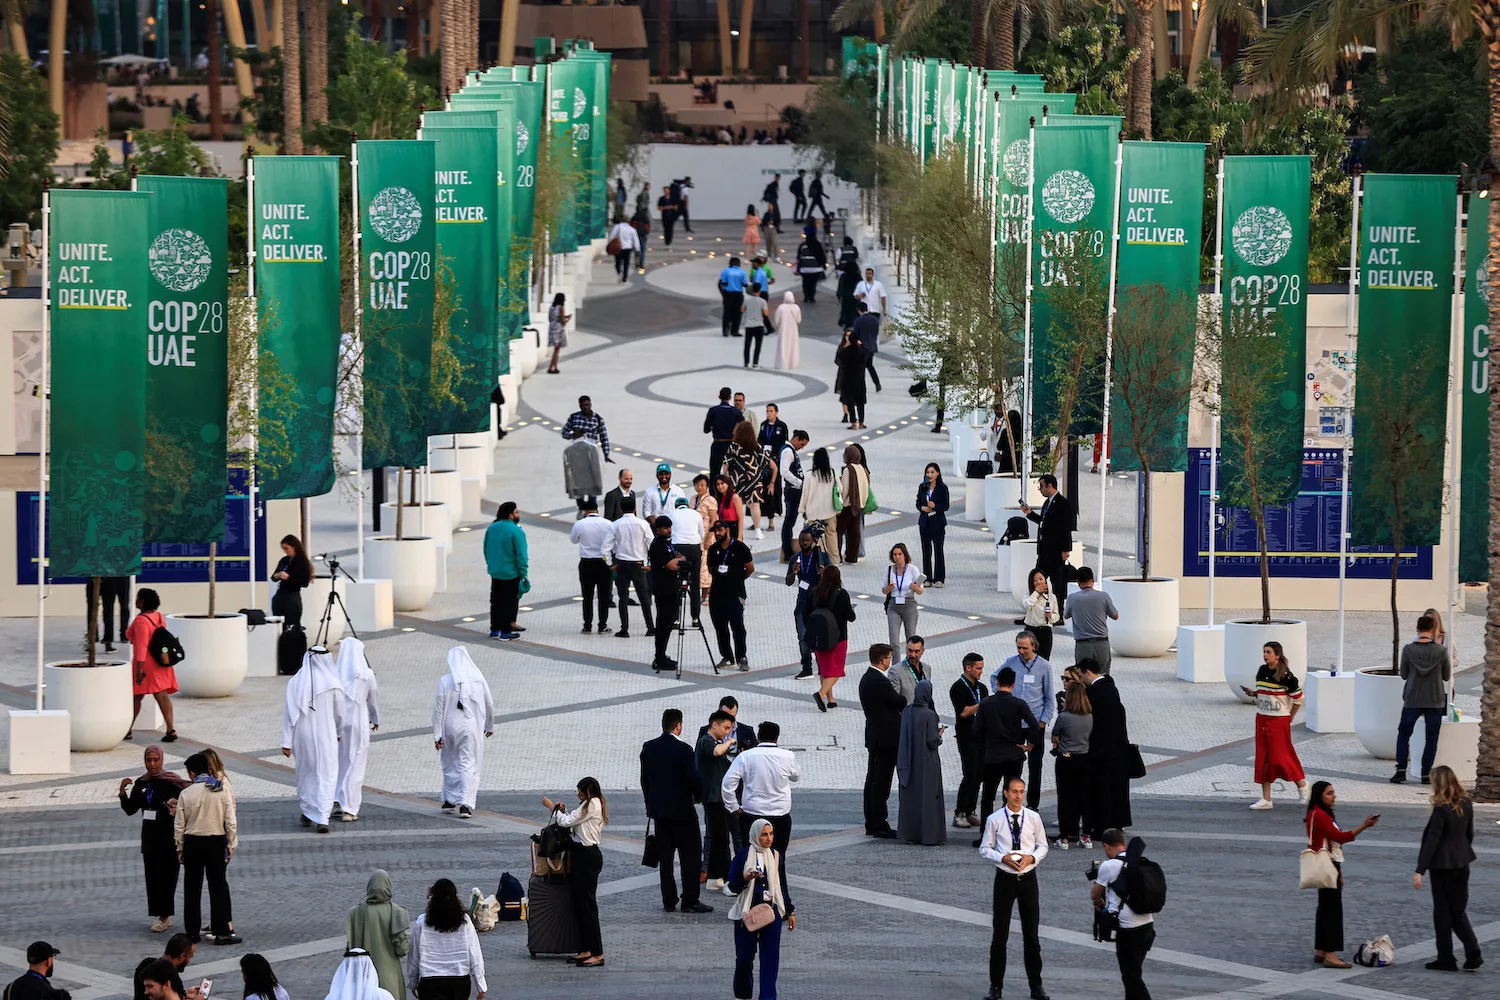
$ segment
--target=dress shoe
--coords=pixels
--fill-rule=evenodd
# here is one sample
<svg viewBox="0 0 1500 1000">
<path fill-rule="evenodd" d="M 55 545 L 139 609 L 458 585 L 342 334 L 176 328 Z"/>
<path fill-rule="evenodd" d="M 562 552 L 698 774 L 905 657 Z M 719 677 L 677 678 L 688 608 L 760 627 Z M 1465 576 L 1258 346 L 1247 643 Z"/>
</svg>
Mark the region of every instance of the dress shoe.
<svg viewBox="0 0 1500 1000">
<path fill-rule="evenodd" d="M 1482 955 L 1477 954 L 1467 957 L 1461 968 L 1466 970 L 1476 970 L 1483 965 Z"/>
<path fill-rule="evenodd" d="M 616 638 L 630 638 L 630 634 L 627 630 L 623 629 L 615 634 Z"/>
<path fill-rule="evenodd" d="M 689 905 L 682 906 L 682 912 L 696 914 L 709 913 L 713 912 L 713 908 L 705 904 L 700 902 Z"/>
<path fill-rule="evenodd" d="M 674 902 L 669 904 L 665 903 L 663 904 L 663 908 L 665 912 L 675 912 L 677 908 L 677 904 L 678 903 Z"/>
<path fill-rule="evenodd" d="M 330 832 L 330 828 L 328 824 L 324 823 L 322 824 L 317 824 L 316 828 L 316 832 L 320 834 L 327 834 Z"/>
<path fill-rule="evenodd" d="M 242 943 L 243 939 L 242 937 L 232 932 L 228 934 L 217 935 L 213 939 L 213 943 L 220 946 L 231 945 Z"/>
<path fill-rule="evenodd" d="M 805 668 L 795 675 L 794 674 L 794 679 L 805 679 L 813 676 L 813 670 Z"/>
<path fill-rule="evenodd" d="M 305 828 L 313 825 L 311 820 L 303 814 L 300 818 L 300 825 Z"/>
<path fill-rule="evenodd" d="M 1445 960 L 1440 959 L 1429 962 L 1424 965 L 1426 969 L 1434 971 L 1458 971 L 1459 967 L 1455 959 L 1450 958 Z"/>
<path fill-rule="evenodd" d="M 1050 1000 L 1050 996 L 1042 988 L 1038 987 L 1030 992 L 1031 1000 Z"/>
<path fill-rule="evenodd" d="M 991 987 L 983 1000 L 1002 1000 L 1002 990 L 998 987 Z"/>
<path fill-rule="evenodd" d="M 877 839 L 896 839 L 897 835 L 896 831 L 890 828 L 885 828 L 868 834 Z"/>
</svg>

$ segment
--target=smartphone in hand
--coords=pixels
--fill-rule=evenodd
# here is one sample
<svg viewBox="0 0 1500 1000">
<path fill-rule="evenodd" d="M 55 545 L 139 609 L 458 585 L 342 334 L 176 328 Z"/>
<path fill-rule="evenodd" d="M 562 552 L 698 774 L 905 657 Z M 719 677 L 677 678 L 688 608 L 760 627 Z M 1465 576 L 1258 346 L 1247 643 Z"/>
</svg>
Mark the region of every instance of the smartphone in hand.
<svg viewBox="0 0 1500 1000">
<path fill-rule="evenodd" d="M 206 978 L 200 982 L 198 994 L 198 1000 L 208 1000 L 213 986 L 213 980 Z"/>
</svg>

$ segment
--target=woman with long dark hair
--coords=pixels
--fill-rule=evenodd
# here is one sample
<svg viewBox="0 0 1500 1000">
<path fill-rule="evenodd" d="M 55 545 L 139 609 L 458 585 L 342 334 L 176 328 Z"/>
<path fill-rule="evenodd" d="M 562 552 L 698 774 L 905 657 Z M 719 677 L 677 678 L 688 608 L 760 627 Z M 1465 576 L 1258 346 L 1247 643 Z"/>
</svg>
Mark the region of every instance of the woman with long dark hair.
<svg viewBox="0 0 1500 1000">
<path fill-rule="evenodd" d="M 866 367 L 870 354 L 851 330 L 846 330 L 836 353 L 835 362 L 838 372 L 837 379 L 840 401 L 847 409 L 849 429 L 865 429 L 865 408 L 868 392 L 865 379 Z"/>
<path fill-rule="evenodd" d="M 746 519 L 743 515 L 747 508 L 749 525 L 755 529 L 757 538 L 763 537 L 759 527 L 759 513 L 761 504 L 765 499 L 771 474 L 769 457 L 758 442 L 756 434 L 748 421 L 742 421 L 734 427 L 731 444 L 725 459 L 725 471 L 729 478 L 732 492 L 739 497 L 743 505 L 737 528 L 737 539 L 744 542 L 746 535 Z"/>
<path fill-rule="evenodd" d="M 1469 867 L 1476 857 L 1472 845 L 1474 834 L 1474 809 L 1466 790 L 1450 766 L 1436 765 L 1431 772 L 1432 792 L 1430 800 L 1433 808 L 1423 834 L 1412 887 L 1421 890 L 1424 871 L 1430 874 L 1437 957 L 1425 967 L 1437 971 L 1456 971 L 1459 967 L 1454 956 L 1452 938 L 1456 933 L 1465 949 L 1464 970 L 1478 969 L 1482 963 L 1480 947 L 1466 912 L 1469 892 Z"/>
<path fill-rule="evenodd" d="M 840 557 L 835 530 L 837 480 L 826 448 L 818 448 L 813 453 L 810 471 L 805 478 L 799 511 L 807 525 L 817 522 L 821 524 L 820 544 L 834 565 L 840 564 Z"/>
<path fill-rule="evenodd" d="M 468 1000 L 471 978 L 477 989 L 477 1000 L 483 1000 L 487 990 L 483 957 L 475 929 L 467 914 L 455 884 L 450 879 L 442 878 L 434 882 L 429 891 L 426 910 L 412 924 L 409 936 L 409 948 L 406 958 L 406 984 L 420 1000 Z"/>
<path fill-rule="evenodd" d="M 1046 572 L 1035 567 L 1029 574 L 1029 593 L 1025 602 L 1024 627 L 1035 636 L 1037 655 L 1050 662 L 1054 640 L 1053 626 L 1061 620 L 1061 609 L 1056 595 L 1050 592 L 1050 587 Z"/>
<path fill-rule="evenodd" d="M 1312 785 L 1305 821 L 1309 847 L 1314 850 L 1328 849 L 1338 873 L 1338 883 L 1334 888 L 1318 889 L 1314 937 L 1314 961 L 1328 968 L 1346 969 L 1351 967 L 1336 954 L 1344 948 L 1343 915 L 1341 892 L 1343 884 L 1342 868 L 1343 860 L 1342 845 L 1352 842 L 1357 836 L 1378 823 L 1379 814 L 1369 815 L 1360 825 L 1349 831 L 1341 830 L 1335 818 L 1336 793 L 1330 781 L 1318 781 Z"/>
<path fill-rule="evenodd" d="M 283 617 L 282 629 L 301 628 L 303 610 L 302 591 L 309 586 L 313 575 L 313 569 L 302 542 L 296 535 L 288 534 L 282 539 L 280 544 L 283 554 L 271 578 L 279 583 L 276 591 L 271 597 L 271 614 Z"/>
<path fill-rule="evenodd" d="M 863 453 L 857 445 L 849 444 L 843 454 L 844 466 L 840 477 L 839 488 L 842 507 L 837 516 L 839 540 L 844 550 L 844 562 L 853 564 L 859 561 L 862 536 L 861 527 L 864 507 L 869 491 L 869 473 L 863 462 Z"/>
<path fill-rule="evenodd" d="M 280 983 L 267 959 L 259 953 L 246 953 L 240 960 L 240 970 L 242 975 L 244 1000 L 289 1000 L 289 995 Z"/>
<path fill-rule="evenodd" d="M 854 297 L 854 291 L 862 276 L 858 252 L 852 237 L 844 236 L 835 267 L 838 275 L 836 294 L 840 304 L 839 325 L 841 329 L 851 327 L 857 317 L 857 301 Z"/>
<path fill-rule="evenodd" d="M 726 471 L 716 477 L 714 483 L 714 495 L 718 508 L 718 520 L 730 524 L 732 540 L 743 541 L 745 513 L 745 505 L 742 497 L 736 493 L 730 474 Z"/>
<path fill-rule="evenodd" d="M 559 373 L 558 363 L 561 348 L 567 346 L 567 325 L 571 318 L 565 309 L 565 293 L 557 292 L 548 311 L 548 345 L 553 348 L 548 373 Z"/>
<path fill-rule="evenodd" d="M 584 777 L 578 782 L 576 790 L 579 806 L 570 812 L 565 812 L 561 803 L 543 796 L 543 806 L 554 813 L 555 822 L 571 830 L 574 843 L 570 853 L 572 868 L 570 885 L 577 923 L 581 950 L 572 960 L 580 967 L 598 967 L 605 964 L 597 898 L 597 890 L 603 862 L 599 845 L 603 827 L 609 823 L 607 804 L 598 781 L 592 777 Z"/>
<path fill-rule="evenodd" d="M 809 613 L 823 607 L 830 610 L 838 624 L 837 641 L 831 650 L 814 650 L 820 684 L 819 691 L 812 697 L 821 712 L 838 705 L 832 694 L 837 680 L 844 676 L 847 650 L 848 624 L 857 619 L 849 595 L 842 585 L 841 572 L 837 564 L 822 568 L 811 602 Z"/>
<path fill-rule="evenodd" d="M 950 504 L 948 488 L 942 479 L 940 467 L 935 463 L 928 463 L 924 469 L 923 479 L 918 488 L 916 504 L 919 515 L 918 521 L 922 554 L 922 571 L 934 588 L 942 588 L 945 584 L 946 570 L 944 552 L 946 517 Z"/>
<path fill-rule="evenodd" d="M 1263 646 L 1263 665 L 1258 669 L 1255 689 L 1241 685 L 1245 694 L 1255 699 L 1256 709 L 1255 738 L 1255 781 L 1261 785 L 1262 798 L 1249 807 L 1255 810 L 1272 809 L 1271 786 L 1278 779 L 1296 782 L 1302 801 L 1307 802 L 1308 788 L 1304 772 L 1291 738 L 1291 721 L 1302 706 L 1303 696 L 1298 679 L 1291 670 L 1280 642 L 1270 641 Z"/>
</svg>

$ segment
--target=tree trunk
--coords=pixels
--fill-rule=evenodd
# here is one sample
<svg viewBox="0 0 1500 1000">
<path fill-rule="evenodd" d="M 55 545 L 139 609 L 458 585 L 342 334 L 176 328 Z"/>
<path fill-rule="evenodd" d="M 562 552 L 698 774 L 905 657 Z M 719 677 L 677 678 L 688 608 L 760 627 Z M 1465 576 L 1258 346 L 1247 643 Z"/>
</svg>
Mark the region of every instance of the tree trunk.
<svg viewBox="0 0 1500 1000">
<path fill-rule="evenodd" d="M 1180 24 L 1181 58 L 1180 65 L 1186 74 L 1190 62 L 1192 53 L 1196 45 L 1196 28 L 1193 22 L 1194 14 L 1190 0 L 1179 0 L 1180 6 Z"/>
<path fill-rule="evenodd" d="M 247 48 L 243 19 L 238 0 L 226 0 L 222 7 L 225 35 L 231 46 L 242 50 Z M 232 61 L 237 90 L 241 99 L 254 96 L 254 83 L 248 64 L 242 59 L 236 58 Z M 252 136 L 255 130 L 254 117 L 246 112 L 241 112 L 246 140 Z M 258 17 L 260 7 L 259 0 L 252 0 Z M 260 29 L 257 25 L 257 42 L 261 39 Z"/>
<path fill-rule="evenodd" d="M 51 0 L 49 15 L 49 28 L 48 79 L 52 109 L 58 118 L 59 136 L 66 137 L 65 112 L 65 60 L 67 13 L 67 0 Z"/>
<path fill-rule="evenodd" d="M 988 27 L 986 23 L 990 6 L 987 0 L 971 0 L 970 9 L 970 53 L 969 60 L 972 65 L 981 66 L 986 64 Z"/>
<path fill-rule="evenodd" d="M 328 117 L 328 104 L 326 91 L 328 84 L 328 0 L 307 0 L 307 19 L 305 36 L 307 40 L 304 87 L 306 95 L 305 120 L 308 125 L 318 125 L 326 122 Z"/>
<path fill-rule="evenodd" d="M 1154 42 L 1154 17 L 1153 8 L 1166 0 L 1135 0 L 1136 12 L 1136 38 L 1134 43 L 1139 51 L 1138 58 L 1131 68 L 1131 81 L 1129 99 L 1128 131 L 1139 134 L 1143 139 L 1151 140 L 1151 94 L 1155 76 L 1152 69 L 1155 51 Z"/>
<path fill-rule="evenodd" d="M 24 20 L 21 14 L 18 0 L 5 0 L 4 9 L 6 23 L 7 35 L 11 49 L 16 52 L 29 63 L 31 59 L 25 29 Z"/>
<path fill-rule="evenodd" d="M 283 47 L 283 42 L 285 15 L 284 7 L 287 0 L 264 0 L 269 6 L 268 30 L 270 34 L 272 47 L 279 49 Z"/>
<path fill-rule="evenodd" d="M 1480 730 L 1477 758 L 1476 798 L 1488 801 L 1500 800 L 1500 477 L 1492 475 L 1489 484 L 1488 595 L 1486 611 L 1484 672 L 1481 697 Z M 1484 37 L 1488 67 L 1489 111 L 1489 141 L 1492 156 L 1500 155 L 1500 0 L 1484 0 L 1473 5 L 1474 18 Z M 1491 298 L 1489 369 L 1489 462 L 1492 469 L 1500 468 L 1500 319 Z M 1489 254 L 1485 265 L 1490 288 L 1500 287 L 1500 226 L 1489 226 Z M 1492 175 L 1490 198 L 1500 197 L 1500 176 Z"/>
<path fill-rule="evenodd" d="M 405 6 L 406 20 L 406 49 L 408 59 L 421 57 L 421 10 L 419 0 L 410 0 Z"/>
<path fill-rule="evenodd" d="M 268 54 L 274 43 L 267 19 L 266 0 L 248 0 L 251 8 L 252 20 L 255 33 L 255 40 L 258 51 Z"/>
<path fill-rule="evenodd" d="M 1242 32 L 1237 23 L 1227 21 L 1219 25 L 1219 48 L 1221 56 L 1221 65 L 1226 72 L 1236 64 L 1240 53 L 1242 38 Z"/>
<path fill-rule="evenodd" d="M 503 66 L 513 66 L 518 26 L 519 9 L 521 0 L 502 0 L 502 19 L 499 58 L 498 63 Z M 669 0 L 663 0 L 663 30 L 665 39 L 670 17 L 670 9 Z M 670 59 L 668 55 L 667 60 L 669 65 Z"/>
<path fill-rule="evenodd" d="M 1166 0 L 1156 0 L 1152 10 L 1152 25 L 1154 44 L 1154 78 L 1158 80 L 1163 79 L 1171 69 L 1171 47 Z M 1185 12 L 1187 4 L 1182 4 Z"/>
<path fill-rule="evenodd" d="M 211 542 L 208 560 L 208 614 L 211 619 L 215 615 L 216 607 L 216 574 L 217 542 Z"/>
<path fill-rule="evenodd" d="M 462 46 L 462 38 L 456 16 L 458 0 L 436 0 L 439 7 L 438 21 L 440 26 L 441 47 L 440 72 L 441 87 L 445 98 L 458 89 L 459 63 Z"/>
<path fill-rule="evenodd" d="M 1392 622 L 1392 647 L 1391 668 L 1399 671 L 1400 659 L 1401 622 L 1397 602 L 1402 534 L 1398 515 L 1391 523 L 1394 546 L 1391 566 L 1390 589 L 1390 606 Z M 1400 511 L 1399 502 L 1399 482 L 1394 482 L 1393 487 L 1393 510 Z"/>
<path fill-rule="evenodd" d="M 809 45 L 810 25 L 809 12 L 810 0 L 799 0 L 799 80 L 804 83 L 808 82 L 810 69 L 809 64 Z"/>
<path fill-rule="evenodd" d="M 876 0 L 873 17 L 873 31 L 874 39 L 877 44 L 883 43 L 885 38 L 885 24 L 883 0 Z"/>
<path fill-rule="evenodd" d="M 1015 37 L 1015 22 L 1016 0 L 1001 0 L 994 15 L 997 22 L 991 24 L 990 31 L 998 50 L 995 54 L 995 68 L 1001 70 L 1013 70 L 1015 65 L 1016 44 Z"/>
<path fill-rule="evenodd" d="M 717 16 L 719 31 L 720 64 L 722 77 L 731 77 L 733 70 L 733 51 L 729 0 L 717 0 Z"/>
<path fill-rule="evenodd" d="M 750 76 L 751 70 L 750 62 L 754 5 L 754 0 L 742 0 L 740 16 L 740 33 L 738 41 L 738 59 L 740 72 Z"/>
<path fill-rule="evenodd" d="M 1144 467 L 1139 474 L 1141 478 L 1142 512 L 1141 519 L 1141 542 L 1142 548 L 1141 575 L 1143 582 L 1150 580 L 1151 541 L 1151 493 L 1152 483 L 1150 467 Z M 1101 450 L 1105 470 L 1109 469 L 1107 455 Z M 1102 551 L 1099 556 L 1100 566 L 1104 565 Z"/>
<path fill-rule="evenodd" d="M 405 471 L 403 467 L 397 466 L 397 481 L 395 495 L 396 516 L 395 537 L 398 541 L 404 538 L 403 510 L 405 506 L 402 493 L 402 478 Z"/>
<path fill-rule="evenodd" d="M 1186 78 L 1187 87 L 1196 87 L 1204 64 L 1207 59 L 1214 26 L 1214 16 L 1213 12 L 1216 0 L 1202 0 L 1199 11 L 1199 19 L 1195 30 Z"/>
<path fill-rule="evenodd" d="M 1392 40 L 1391 15 L 1388 11 L 1377 15 L 1375 25 L 1375 46 L 1378 57 L 1389 54 Z"/>
<path fill-rule="evenodd" d="M 1262 617 L 1262 623 L 1270 623 L 1271 617 L 1269 587 L 1269 563 L 1265 525 L 1265 517 L 1264 506 L 1257 503 L 1253 506 L 1257 530 L 1257 536 L 1260 552 L 1260 570 Z"/>
<path fill-rule="evenodd" d="M 301 33 L 298 17 L 299 0 L 280 0 L 283 12 L 282 28 L 283 48 L 283 148 L 287 155 L 301 155 L 303 151 L 302 130 L 303 122 L 300 38 Z"/>
<path fill-rule="evenodd" d="M 659 23 L 659 61 L 658 74 L 664 81 L 670 79 L 672 74 L 671 43 L 671 31 L 672 21 L 670 0 L 661 0 L 661 5 Z M 507 0 L 507 2 L 518 2 L 518 0 Z M 502 50 L 502 61 L 505 54 Z"/>
<path fill-rule="evenodd" d="M 205 0 L 205 13 L 207 41 L 210 141 L 224 141 L 222 82 L 221 77 L 222 69 L 219 32 L 219 0 Z M 238 0 L 226 0 L 231 4 Z"/>
<path fill-rule="evenodd" d="M 97 666 L 96 646 L 98 639 L 99 602 L 102 577 L 90 577 L 89 591 L 87 603 L 88 607 L 89 619 L 86 628 L 86 661 L 89 667 Z"/>
</svg>

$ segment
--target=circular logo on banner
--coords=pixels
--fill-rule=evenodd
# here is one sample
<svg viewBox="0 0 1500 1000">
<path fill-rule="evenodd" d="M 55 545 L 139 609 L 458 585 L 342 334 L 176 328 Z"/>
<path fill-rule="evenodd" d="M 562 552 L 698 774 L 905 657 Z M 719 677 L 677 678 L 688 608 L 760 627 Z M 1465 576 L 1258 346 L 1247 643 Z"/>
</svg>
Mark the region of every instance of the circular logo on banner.
<svg viewBox="0 0 1500 1000">
<path fill-rule="evenodd" d="M 176 292 L 188 292 L 194 290 L 209 277 L 213 264 L 212 255 L 205 241 L 193 231 L 180 228 L 169 228 L 159 235 L 148 250 L 148 261 L 151 274 L 165 287 Z"/>
<path fill-rule="evenodd" d="M 1041 193 L 1041 200 L 1049 214 L 1058 221 L 1068 224 L 1076 223 L 1087 217 L 1093 206 L 1095 197 L 1094 187 L 1088 177 L 1079 171 L 1069 169 L 1056 172 L 1044 184 Z"/>
<path fill-rule="evenodd" d="M 576 119 L 582 116 L 587 109 L 588 105 L 588 98 L 584 91 L 580 88 L 575 87 L 573 97 L 573 104 L 572 117 Z"/>
<path fill-rule="evenodd" d="M 422 221 L 422 208 L 419 202 L 409 190 L 398 186 L 384 188 L 372 201 L 367 212 L 370 224 L 382 238 L 392 243 L 404 243 L 420 232 Z"/>
<path fill-rule="evenodd" d="M 1254 206 L 1244 211 L 1234 222 L 1231 233 L 1232 244 L 1237 254 L 1248 263 L 1261 267 L 1272 265 L 1282 259 L 1291 247 L 1292 237 L 1291 225 L 1286 215 L 1279 209 L 1269 206 Z"/>
<path fill-rule="evenodd" d="M 1002 169 L 1008 181 L 1019 187 L 1023 187 L 1027 184 L 1031 144 L 1028 137 L 1016 140 L 1009 144 L 1002 156 Z"/>
<path fill-rule="evenodd" d="M 529 132 L 523 122 L 516 121 L 516 155 L 518 156 L 524 153 L 529 144 Z"/>
<path fill-rule="evenodd" d="M 1476 268 L 1473 277 L 1475 290 L 1486 302 L 1490 302 L 1488 270 L 1490 258 L 1486 257 Z"/>
</svg>

